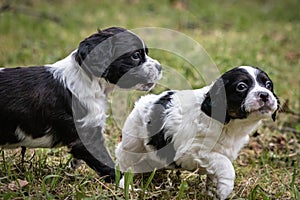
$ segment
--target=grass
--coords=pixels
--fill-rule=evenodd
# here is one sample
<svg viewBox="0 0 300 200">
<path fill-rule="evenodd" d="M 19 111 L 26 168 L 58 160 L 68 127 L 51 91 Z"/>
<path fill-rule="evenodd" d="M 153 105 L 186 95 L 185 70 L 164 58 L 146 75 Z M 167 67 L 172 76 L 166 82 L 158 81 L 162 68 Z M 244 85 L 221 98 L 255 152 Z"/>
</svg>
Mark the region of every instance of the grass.
<svg viewBox="0 0 300 200">
<path fill-rule="evenodd" d="M 104 0 L 100 1 L 92 0 L 80 1 L 70 0 L 62 1 L 54 0 L 48 1 L 34 0 L 18 1 L 14 0 L 11 5 L 11 9 L 0 12 L 0 67 L 10 67 L 53 63 L 69 54 L 83 38 L 94 32 L 98 27 L 121 26 L 131 29 L 142 27 L 163 27 L 183 33 L 197 41 L 207 52 L 222 73 L 231 67 L 245 64 L 259 66 L 269 73 L 275 84 L 275 89 L 282 104 L 288 99 L 288 106 L 294 113 L 280 112 L 275 123 L 267 122 L 251 137 L 251 141 L 242 151 L 234 164 L 236 171 L 235 189 L 229 198 L 256 199 L 300 199 L 300 184 L 299 173 L 300 121 L 299 117 L 300 103 L 300 78 L 299 74 L 300 64 L 300 3 L 296 0 L 273 0 L 233 1 L 229 0 L 205 1 L 166 0 L 158 1 L 125 0 L 115 1 Z M 5 199 L 161 199 L 210 199 L 205 194 L 204 177 L 190 172 L 158 171 L 149 175 L 137 176 L 126 184 L 142 188 L 142 191 L 122 190 L 117 188 L 115 184 L 107 184 L 85 165 L 74 171 L 68 168 L 70 157 L 65 148 L 58 149 L 33 149 L 26 152 L 25 162 L 21 162 L 20 149 L 10 150 L 1 150 L 0 159 L 0 198 Z M 165 66 L 170 66 L 184 77 L 193 88 L 202 87 L 205 83 L 202 77 L 194 72 L 190 64 L 182 57 L 160 49 L 150 49 L 150 55 L 156 58 Z M 108 147 L 112 153 L 119 140 L 121 124 L 115 118 L 109 117 L 106 131 Z M 167 88 L 159 85 L 153 92 L 158 92 Z M 116 92 L 110 97 L 112 98 L 122 92 Z M 4 5 L 6 1 L 0 1 L 0 7 Z M 166 44 L 174 42 L 166 39 Z M 133 95 L 143 95 L 134 91 Z"/>
</svg>

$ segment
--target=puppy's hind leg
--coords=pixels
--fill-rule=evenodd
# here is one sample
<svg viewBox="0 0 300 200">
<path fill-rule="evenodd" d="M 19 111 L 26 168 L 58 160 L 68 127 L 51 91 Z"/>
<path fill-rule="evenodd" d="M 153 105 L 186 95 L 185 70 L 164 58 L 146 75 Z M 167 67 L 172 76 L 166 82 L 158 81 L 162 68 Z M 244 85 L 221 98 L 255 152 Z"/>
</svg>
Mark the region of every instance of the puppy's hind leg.
<svg viewBox="0 0 300 200">
<path fill-rule="evenodd" d="M 127 172 L 131 173 L 130 172 L 134 173 L 138 171 L 141 171 L 139 165 L 142 159 L 145 152 L 143 141 L 143 140 L 123 134 L 123 142 L 119 143 L 115 151 L 116 159 L 116 165 L 119 166 L 120 170 L 122 173 Z M 120 181 L 119 183 L 119 187 L 124 189 L 125 187 L 125 177 L 123 176 Z"/>
<path fill-rule="evenodd" d="M 118 145 L 115 152 L 116 158 L 116 164 L 121 168 L 119 169 L 123 172 L 127 171 L 131 168 L 135 168 L 135 166 L 139 163 L 142 158 L 144 153 L 145 153 L 145 149 L 144 149 L 142 141 L 141 140 L 132 138 L 133 139 L 129 141 L 131 142 L 125 142 L 128 140 L 125 140 L 118 144 Z"/>
</svg>

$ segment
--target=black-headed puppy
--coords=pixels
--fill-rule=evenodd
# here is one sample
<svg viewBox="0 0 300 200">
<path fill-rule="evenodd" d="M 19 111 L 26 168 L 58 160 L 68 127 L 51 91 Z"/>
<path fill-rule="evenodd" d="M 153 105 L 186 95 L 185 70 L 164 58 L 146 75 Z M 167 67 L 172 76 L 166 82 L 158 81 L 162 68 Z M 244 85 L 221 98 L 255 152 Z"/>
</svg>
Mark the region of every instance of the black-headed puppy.
<svg viewBox="0 0 300 200">
<path fill-rule="evenodd" d="M 276 112 L 279 106 L 279 102 L 273 90 L 273 83 L 265 72 L 258 68 L 246 66 L 240 66 L 225 73 L 212 84 L 201 89 L 180 91 L 167 91 L 157 95 L 152 94 L 142 97 L 135 105 L 133 110 L 126 120 L 122 133 L 122 141 L 118 146 L 116 150 L 117 163 L 122 171 L 131 170 L 135 173 L 149 172 L 156 168 L 180 168 L 188 170 L 199 170 L 201 174 L 207 174 L 207 189 L 209 193 L 220 199 L 226 199 L 234 187 L 235 172 L 232 163 L 237 157 L 240 150 L 249 140 L 249 134 L 256 130 L 261 123 L 262 119 L 269 118 L 275 119 Z M 121 180 L 120 186 L 125 183 Z"/>
<path fill-rule="evenodd" d="M 132 32 L 120 27 L 112 27 L 105 30 L 101 30 L 85 39 L 80 43 L 78 48 L 65 58 L 53 64 L 30 67 L 6 68 L 0 69 L 0 146 L 4 148 L 25 147 L 43 147 L 50 148 L 64 145 L 68 146 L 75 159 L 81 159 L 101 176 L 106 176 L 106 182 L 115 180 L 114 164 L 104 145 L 104 139 L 102 133 L 105 127 L 107 104 L 107 94 L 115 87 L 142 90 L 150 90 L 161 77 L 161 64 L 148 56 L 148 50 L 142 39 Z"/>
</svg>

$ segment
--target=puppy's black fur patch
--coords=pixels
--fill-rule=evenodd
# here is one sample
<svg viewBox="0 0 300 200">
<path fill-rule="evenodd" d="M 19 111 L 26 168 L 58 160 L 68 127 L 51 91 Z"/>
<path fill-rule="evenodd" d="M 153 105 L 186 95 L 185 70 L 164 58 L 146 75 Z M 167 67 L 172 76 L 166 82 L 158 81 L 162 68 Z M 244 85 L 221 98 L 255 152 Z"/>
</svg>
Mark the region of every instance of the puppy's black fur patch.
<svg viewBox="0 0 300 200">
<path fill-rule="evenodd" d="M 225 73 L 215 82 L 210 90 L 206 95 L 206 97 L 201 106 L 201 110 L 209 116 L 225 124 L 229 122 L 231 118 L 232 119 L 242 119 L 247 117 L 248 113 L 243 109 L 242 104 L 250 89 L 254 87 L 254 81 L 252 78 L 244 69 L 235 68 Z M 244 82 L 250 87 L 246 91 L 242 92 L 237 92 L 236 89 L 237 84 L 242 81 Z"/>
<path fill-rule="evenodd" d="M 167 115 L 166 110 L 171 107 L 172 107 L 171 101 L 172 99 L 172 95 L 176 92 L 172 91 L 167 92 L 167 93 L 154 103 L 150 116 L 150 120 L 147 125 L 147 129 L 149 134 L 149 142 L 146 144 L 152 146 L 156 149 L 158 150 L 157 155 L 161 158 L 166 160 L 168 164 L 173 162 L 174 160 L 175 154 L 175 150 L 172 142 L 172 138 L 171 136 L 165 137 L 165 133 L 164 126 L 163 122 L 165 121 L 165 116 Z"/>
<path fill-rule="evenodd" d="M 56 135 L 53 139 L 52 147 L 57 145 L 58 141 L 64 141 L 67 143 L 68 137 L 70 133 L 62 134 L 56 134 L 59 132 L 68 130 L 72 124 L 71 93 L 63 87 L 63 85 L 57 80 L 53 79 L 53 75 L 49 72 L 47 67 L 31 67 L 27 68 L 3 69 L 0 73 L 0 120 L 2 125 L 0 127 L 0 145 L 5 145 L 9 140 L 9 143 L 16 143 L 21 140 L 14 134 L 17 128 L 18 127 L 26 133 L 30 134 L 32 138 L 38 138 L 46 134 Z M 33 80 L 32 77 L 36 77 Z"/>
<path fill-rule="evenodd" d="M 275 96 L 273 83 L 267 74 L 263 71 L 258 68 L 257 68 L 259 71 L 258 75 L 257 73 L 257 77 L 256 79 L 258 83 L 262 86 L 267 88 L 268 89 L 273 93 L 276 99 L 278 104 L 278 108 L 277 109 L 272 115 L 272 117 L 271 115 L 273 121 L 277 120 L 276 119 L 277 111 L 279 107 L 280 103 L 279 99 L 276 95 Z"/>
</svg>

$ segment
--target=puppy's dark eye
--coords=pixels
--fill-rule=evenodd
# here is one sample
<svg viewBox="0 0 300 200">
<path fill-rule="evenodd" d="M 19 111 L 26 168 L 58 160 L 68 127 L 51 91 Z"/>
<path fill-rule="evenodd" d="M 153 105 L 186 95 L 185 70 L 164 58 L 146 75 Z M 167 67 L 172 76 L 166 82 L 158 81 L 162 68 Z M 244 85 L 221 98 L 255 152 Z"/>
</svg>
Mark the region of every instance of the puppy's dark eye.
<svg viewBox="0 0 300 200">
<path fill-rule="evenodd" d="M 136 52 L 132 54 L 131 58 L 134 60 L 138 60 L 142 57 L 141 56 L 140 52 L 136 51 Z"/>
<path fill-rule="evenodd" d="M 270 81 L 266 81 L 265 86 L 267 89 L 271 90 L 272 88 L 272 82 Z"/>
<path fill-rule="evenodd" d="M 238 83 L 238 85 L 236 86 L 236 90 L 239 92 L 243 92 L 247 90 L 248 89 L 248 85 L 246 83 L 242 82 Z"/>
</svg>

